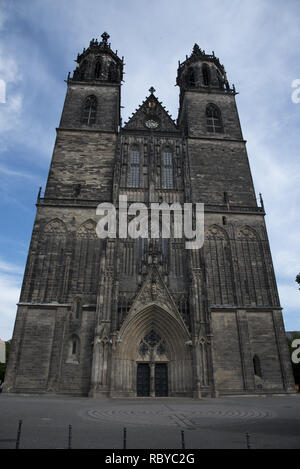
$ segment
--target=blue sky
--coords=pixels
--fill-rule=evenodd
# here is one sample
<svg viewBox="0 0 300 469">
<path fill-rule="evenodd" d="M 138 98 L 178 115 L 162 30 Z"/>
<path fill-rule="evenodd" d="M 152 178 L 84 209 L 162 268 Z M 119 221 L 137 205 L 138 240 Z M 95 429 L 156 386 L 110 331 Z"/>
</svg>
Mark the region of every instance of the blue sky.
<svg viewBox="0 0 300 469">
<path fill-rule="evenodd" d="M 66 89 L 65 80 L 69 71 L 73 71 L 77 54 L 87 47 L 91 38 L 99 38 L 105 29 L 110 35 L 112 48 L 125 58 L 125 82 L 122 88 L 123 122 L 137 108 L 148 94 L 149 86 L 155 86 L 157 96 L 176 120 L 178 109 L 178 88 L 174 86 L 178 62 L 190 54 L 195 43 L 208 52 L 214 51 L 224 65 L 230 82 L 234 83 L 238 92 L 237 103 L 257 195 L 262 192 L 267 213 L 266 220 L 286 329 L 300 330 L 300 293 L 294 278 L 300 270 L 299 256 L 300 250 L 299 221 L 300 175 L 299 141 L 300 105 L 292 102 L 292 81 L 300 77 L 300 2 L 296 0 L 229 0 L 188 0 L 184 2 L 176 0 L 105 0 L 0 0 L 0 79 L 6 82 L 6 103 L 0 103 L 0 205 L 1 215 L 0 244 L 0 338 L 9 339 L 12 335 L 17 303 L 35 215 L 35 203 L 39 187 L 45 185 Z"/>
</svg>

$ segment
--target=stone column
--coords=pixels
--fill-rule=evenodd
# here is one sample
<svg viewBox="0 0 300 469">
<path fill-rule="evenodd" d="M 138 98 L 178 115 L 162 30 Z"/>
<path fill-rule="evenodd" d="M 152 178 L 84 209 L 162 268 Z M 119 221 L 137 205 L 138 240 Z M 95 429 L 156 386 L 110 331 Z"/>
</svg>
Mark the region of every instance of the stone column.
<svg viewBox="0 0 300 469">
<path fill-rule="evenodd" d="M 200 358 L 199 355 L 199 348 L 196 340 L 194 340 L 193 349 L 193 364 L 194 382 L 194 386 L 193 397 L 196 399 L 200 399 L 202 398 L 201 389 L 201 383 L 199 369 Z"/>
<path fill-rule="evenodd" d="M 282 379 L 283 389 L 288 392 L 291 393 L 297 392 L 295 390 L 295 385 L 292 368 L 285 331 L 283 321 L 281 309 L 277 309 L 272 311 L 272 314 L 275 334 L 279 360 L 280 364 Z"/>
<path fill-rule="evenodd" d="M 253 366 L 253 360 L 248 328 L 248 323 L 247 312 L 244 310 L 237 310 L 236 315 L 238 331 L 242 368 L 244 385 L 244 389 L 248 391 L 255 391 L 255 384 Z"/>
<path fill-rule="evenodd" d="M 151 363 L 150 364 L 150 395 L 151 397 L 155 397 L 155 363 L 153 362 Z"/>
<path fill-rule="evenodd" d="M 108 377 L 108 365 L 110 342 L 109 336 L 110 322 L 108 321 L 102 321 L 100 325 L 96 329 L 96 333 L 94 339 L 93 361 L 92 366 L 91 386 L 90 391 L 90 395 L 95 397 L 101 395 L 107 396 L 109 388 Z"/>
</svg>

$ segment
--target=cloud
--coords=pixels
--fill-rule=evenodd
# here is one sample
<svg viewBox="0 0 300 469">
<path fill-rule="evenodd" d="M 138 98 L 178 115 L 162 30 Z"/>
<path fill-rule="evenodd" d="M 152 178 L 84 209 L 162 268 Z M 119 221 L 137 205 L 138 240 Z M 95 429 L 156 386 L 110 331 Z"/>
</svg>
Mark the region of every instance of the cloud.
<svg viewBox="0 0 300 469">
<path fill-rule="evenodd" d="M 195 42 L 208 52 L 214 51 L 226 68 L 230 83 L 234 82 L 239 93 L 236 98 L 244 137 L 248 141 L 247 148 L 256 192 L 262 192 L 267 213 L 266 220 L 275 269 L 279 281 L 282 305 L 289 320 L 299 324 L 296 313 L 299 308 L 299 292 L 294 284 L 294 279 L 299 270 L 300 232 L 299 210 L 300 186 L 298 180 L 300 172 L 299 144 L 300 104 L 291 103 L 292 81 L 300 76 L 299 44 L 300 40 L 299 18 L 300 3 L 292 0 L 286 2 L 259 0 L 209 0 L 190 0 L 184 4 L 178 0 L 173 0 L 171 8 L 169 0 L 155 0 L 150 4 L 144 0 L 109 1 L 79 0 L 31 0 L 26 2 L 5 2 L 0 15 L 0 26 L 4 39 L 0 49 L 0 77 L 7 81 L 7 104 L 0 104 L 1 171 L 4 181 L 6 201 L 14 201 L 16 211 L 24 211 L 27 201 L 23 200 L 24 188 L 29 187 L 22 176 L 29 182 L 31 174 L 42 174 L 42 169 L 48 169 L 66 89 L 64 81 L 68 72 L 74 69 L 74 60 L 83 47 L 87 47 L 92 36 L 99 38 L 104 29 L 108 31 L 113 50 L 118 49 L 119 56 L 125 55 L 125 82 L 122 87 L 122 117 L 125 122 L 148 94 L 149 86 L 155 86 L 157 96 L 176 120 L 179 103 L 179 89 L 175 85 L 178 60 L 183 61 L 191 52 Z M 10 257 L 15 252 L 10 248 Z M 3 226 L 4 233 L 10 239 Z"/>
<path fill-rule="evenodd" d="M 4 175 L 13 178 L 18 178 L 34 180 L 34 181 L 38 182 L 39 180 L 37 176 L 33 174 L 28 173 L 25 171 L 18 171 L 10 169 L 0 164 L 0 175 L 1 173 Z"/>
<path fill-rule="evenodd" d="M 300 292 L 295 281 L 294 280 L 294 285 L 278 282 L 278 288 L 280 300 L 282 305 L 286 305 L 283 310 L 283 316 L 286 330 L 296 330 L 300 331 L 300 317 L 299 313 L 300 297 Z"/>
<path fill-rule="evenodd" d="M 13 27 L 11 23 L 18 17 L 18 9 L 14 10 L 13 4 L 7 4 L 7 13 L 0 24 L 0 28 L 5 39 L 0 47 L 0 79 L 4 81 L 6 86 L 6 103 L 0 103 L 0 136 L 1 142 L 0 153 L 7 153 L 17 146 L 22 147 L 27 160 L 35 158 L 35 165 L 42 165 L 48 162 L 52 152 L 55 134 L 55 128 L 58 123 L 59 112 L 57 108 L 56 121 L 53 119 L 52 108 L 58 106 L 59 97 L 59 90 L 64 90 L 64 81 L 55 75 L 55 68 L 51 67 L 47 54 L 43 56 L 41 43 L 30 34 L 12 34 Z M 35 155 L 36 151 L 43 158 L 36 159 Z M 21 22 L 16 28 L 20 30 L 24 26 Z M 62 105 L 62 98 L 59 104 Z M 49 131 L 49 121 L 51 125 Z"/>
<path fill-rule="evenodd" d="M 16 265 L 9 263 L 6 262 L 1 259 L 0 260 L 0 272 L 3 273 L 8 274 L 6 273 L 12 274 L 10 273 L 15 274 L 22 275 L 24 271 L 24 269 Z"/>
<path fill-rule="evenodd" d="M 5 102 L 0 102 L 0 135 L 12 129 L 15 129 L 18 124 L 22 111 L 23 97 L 21 93 L 17 91 L 14 85 L 18 83 L 22 78 L 15 58 L 10 55 L 7 52 L 4 45 L 0 45 L 0 79 L 4 82 L 5 86 L 4 88 L 5 94 L 4 99 L 0 100 Z M 1 17 L 0 19 L 0 30 L 1 28 Z"/>
<path fill-rule="evenodd" d="M 22 80 L 22 76 L 20 72 L 20 70 L 16 61 L 12 56 L 8 55 L 8 54 L 4 46 L 0 46 L 0 75 L 3 80 L 7 83 L 16 83 L 21 81 Z"/>
<path fill-rule="evenodd" d="M 0 104 L 1 108 L 0 121 L 0 134 L 14 129 L 19 120 L 21 116 L 22 110 L 22 103 L 23 99 L 22 95 L 18 94 L 8 95 L 6 99 L 6 103 Z"/>
<path fill-rule="evenodd" d="M 1 294 L 0 309 L 0 338 L 6 340 L 11 339 L 16 313 L 17 307 L 16 305 L 19 299 L 23 270 L 21 267 L 4 261 L 0 258 L 0 290 Z"/>
</svg>

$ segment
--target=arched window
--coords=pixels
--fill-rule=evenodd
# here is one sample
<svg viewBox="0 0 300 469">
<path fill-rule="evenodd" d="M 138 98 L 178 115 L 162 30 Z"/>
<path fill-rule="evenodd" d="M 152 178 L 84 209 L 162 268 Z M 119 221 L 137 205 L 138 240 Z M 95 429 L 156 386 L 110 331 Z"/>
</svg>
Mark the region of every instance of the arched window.
<svg viewBox="0 0 300 469">
<path fill-rule="evenodd" d="M 43 229 L 39 242 L 39 250 L 40 254 L 37 260 L 37 267 L 39 274 L 31 281 L 29 295 L 38 294 L 40 299 L 45 298 L 45 301 L 49 302 L 54 301 L 57 296 L 61 294 L 62 285 L 67 275 L 65 268 L 66 257 L 64 253 L 66 248 L 67 236 L 68 231 L 62 220 L 56 218 L 48 222 Z M 52 288 L 46 288 L 50 281 Z"/>
<path fill-rule="evenodd" d="M 219 71 L 217 69 L 217 76 L 219 87 L 222 91 L 224 88 L 224 81 Z"/>
<path fill-rule="evenodd" d="M 80 342 L 79 337 L 75 334 L 73 334 L 69 339 L 67 362 L 68 363 L 78 364 L 79 363 L 80 353 Z"/>
<path fill-rule="evenodd" d="M 80 319 L 81 308 L 81 304 L 80 299 L 77 299 L 75 303 L 74 311 L 75 315 L 75 319 Z"/>
<path fill-rule="evenodd" d="M 259 355 L 254 355 L 253 360 L 253 362 L 254 374 L 259 377 L 262 378 L 262 374 L 260 360 L 258 356 Z"/>
<path fill-rule="evenodd" d="M 115 63 L 112 62 L 109 67 L 108 74 L 108 80 L 114 82 L 118 81 L 118 74 L 117 69 Z"/>
<path fill-rule="evenodd" d="M 130 150 L 130 162 L 129 179 L 128 183 L 129 187 L 136 188 L 140 187 L 140 153 L 138 147 L 135 147 Z"/>
<path fill-rule="evenodd" d="M 227 233 L 224 229 L 217 225 L 212 225 L 206 232 L 204 245 L 206 273 L 208 289 L 212 304 L 217 305 L 232 305 L 237 304 L 236 289 L 233 279 L 233 265 L 230 241 Z"/>
<path fill-rule="evenodd" d="M 273 300 L 270 291 L 270 287 L 267 276 L 265 255 L 259 234 L 253 227 L 245 226 L 238 229 L 236 240 L 236 244 L 239 275 L 244 288 L 242 288 L 243 304 L 253 306 L 264 305 L 268 306 L 273 304 Z"/>
<path fill-rule="evenodd" d="M 86 72 L 87 66 L 87 62 L 85 59 L 80 66 L 79 73 L 79 78 L 80 80 L 84 80 Z"/>
<path fill-rule="evenodd" d="M 193 87 L 195 87 L 195 73 L 193 68 L 191 67 L 189 68 L 188 69 L 187 77 L 188 85 L 188 86 Z"/>
<path fill-rule="evenodd" d="M 207 130 L 208 132 L 217 133 L 222 133 L 223 131 L 223 127 L 222 123 L 220 110 L 214 105 L 213 104 L 209 104 L 206 109 Z"/>
<path fill-rule="evenodd" d="M 210 82 L 210 71 L 208 66 L 206 65 L 208 64 L 203 64 L 202 70 L 203 78 L 203 82 L 205 86 L 209 86 Z"/>
<path fill-rule="evenodd" d="M 83 125 L 87 125 L 89 126 L 95 124 L 96 120 L 97 106 L 97 98 L 94 96 L 88 96 L 85 101 L 84 103 L 82 117 L 82 123 Z"/>
<path fill-rule="evenodd" d="M 101 76 L 102 64 L 100 59 L 98 60 L 97 61 L 95 67 L 95 73 L 94 71 L 95 78 L 100 78 Z"/>
<path fill-rule="evenodd" d="M 162 152 L 162 187 L 166 189 L 173 189 L 174 185 L 173 182 L 173 157 L 172 152 L 168 149 Z"/>
</svg>

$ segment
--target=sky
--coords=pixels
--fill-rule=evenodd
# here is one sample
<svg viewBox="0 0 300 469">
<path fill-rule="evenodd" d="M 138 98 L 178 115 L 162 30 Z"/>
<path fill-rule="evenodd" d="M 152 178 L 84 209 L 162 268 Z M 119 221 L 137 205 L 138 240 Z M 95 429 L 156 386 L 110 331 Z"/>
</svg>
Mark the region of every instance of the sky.
<svg viewBox="0 0 300 469">
<path fill-rule="evenodd" d="M 0 209 L 1 213 L 0 238 L 0 338 L 7 340 L 11 338 L 36 209 L 35 204 L 39 188 L 45 186 L 66 90 L 65 78 L 75 67 L 74 60 L 92 38 L 100 39 L 104 31 L 109 32 L 112 49 L 117 50 L 120 57 L 124 56 L 125 72 L 122 90 L 122 117 L 124 123 L 149 93 L 151 85 L 156 89 L 156 95 L 173 117 L 177 118 L 180 90 L 175 86 L 178 61 L 191 54 L 195 42 L 208 53 L 214 52 L 226 69 L 230 84 L 234 83 L 238 94 L 236 100 L 257 195 L 262 192 L 266 213 L 266 221 L 286 330 L 300 330 L 300 293 L 295 278 L 300 269 L 300 226 L 299 211 L 300 189 L 299 127 L 300 121 L 300 103 L 292 101 L 292 82 L 300 78 L 300 2 L 296 0 L 208 0 L 151 0 L 0 0 Z"/>
</svg>

